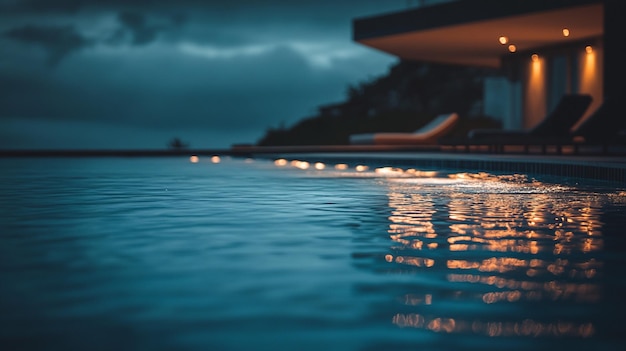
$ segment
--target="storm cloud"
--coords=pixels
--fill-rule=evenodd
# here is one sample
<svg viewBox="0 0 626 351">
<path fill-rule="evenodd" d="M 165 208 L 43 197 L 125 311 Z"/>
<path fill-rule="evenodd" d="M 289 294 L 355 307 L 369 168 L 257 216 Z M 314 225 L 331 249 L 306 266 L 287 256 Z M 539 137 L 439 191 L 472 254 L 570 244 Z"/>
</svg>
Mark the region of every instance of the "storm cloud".
<svg viewBox="0 0 626 351">
<path fill-rule="evenodd" d="M 361 46 L 351 41 L 351 20 L 355 17 L 403 7 L 406 2 L 353 1 L 339 4 L 335 1 L 239 1 L 235 2 L 183 0 L 179 1 L 88 1 L 0 0 L 0 83 L 4 90 L 0 97 L 0 148 L 103 147 L 109 139 L 111 147 L 163 147 L 165 134 L 175 132 L 194 147 L 227 147 L 232 143 L 255 142 L 267 128 L 292 123 L 315 113 L 318 106 L 343 100 L 348 85 L 385 73 L 395 58 Z M 92 134 L 93 138 L 60 137 L 79 130 L 82 136 Z M 136 135 L 132 141 L 106 136 L 111 135 Z M 104 140 L 90 145 L 90 140 Z"/>
<path fill-rule="evenodd" d="M 120 41 L 119 39 L 127 34 L 130 35 L 132 44 L 137 45 L 146 45 L 156 40 L 159 33 L 165 31 L 179 27 L 185 22 L 185 16 L 178 14 L 173 14 L 168 17 L 169 23 L 154 24 L 150 24 L 146 16 L 138 12 L 123 11 L 118 14 L 118 20 L 123 28 L 119 28 L 109 42 L 112 43 L 116 43 Z"/>
<path fill-rule="evenodd" d="M 4 33 L 6 37 L 22 42 L 39 46 L 46 50 L 48 54 L 48 64 L 55 65 L 63 58 L 70 53 L 78 50 L 90 45 L 92 42 L 80 34 L 74 27 L 69 25 L 59 26 L 51 26 L 43 27 L 32 25 L 26 25 L 21 27 L 10 29 Z"/>
</svg>

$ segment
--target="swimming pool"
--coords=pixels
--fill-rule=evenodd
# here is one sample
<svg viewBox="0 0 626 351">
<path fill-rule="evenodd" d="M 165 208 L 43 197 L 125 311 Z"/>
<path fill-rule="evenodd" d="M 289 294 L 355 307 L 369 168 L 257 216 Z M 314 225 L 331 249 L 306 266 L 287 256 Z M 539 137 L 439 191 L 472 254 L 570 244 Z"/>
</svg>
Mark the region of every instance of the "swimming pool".
<svg viewBox="0 0 626 351">
<path fill-rule="evenodd" d="M 0 342 L 13 350 L 321 350 L 486 350 L 619 349 L 624 343 L 626 236 L 626 190 L 600 183 L 578 184 L 516 174 L 458 173 L 442 170 L 323 164 L 292 160 L 174 158 L 26 158 L 0 159 Z"/>
</svg>

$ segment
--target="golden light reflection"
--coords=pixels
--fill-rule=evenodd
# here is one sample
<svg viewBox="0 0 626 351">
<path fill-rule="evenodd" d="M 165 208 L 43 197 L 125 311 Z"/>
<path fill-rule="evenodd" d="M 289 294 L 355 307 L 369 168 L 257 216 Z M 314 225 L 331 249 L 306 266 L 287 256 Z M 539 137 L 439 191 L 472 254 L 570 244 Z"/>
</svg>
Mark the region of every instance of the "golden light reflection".
<svg viewBox="0 0 626 351">
<path fill-rule="evenodd" d="M 286 166 L 288 163 L 289 162 L 285 159 L 276 159 L 274 162 L 275 165 L 278 166 Z"/>
<path fill-rule="evenodd" d="M 602 291 L 598 285 L 589 283 L 569 283 L 556 280 L 540 281 L 506 278 L 502 276 L 473 274 L 454 273 L 446 275 L 449 282 L 464 283 L 481 284 L 494 287 L 498 289 L 510 289 L 506 291 L 499 290 L 486 292 L 480 296 L 484 303 L 491 304 L 497 302 L 514 302 L 520 300 L 534 301 L 545 300 L 551 301 L 562 300 L 572 300 L 576 302 L 584 302 L 591 303 L 598 302 L 601 298 Z M 583 272 L 575 272 L 576 276 L 571 278 L 582 279 L 588 279 Z"/>
<path fill-rule="evenodd" d="M 571 196 L 570 189 L 564 186 L 550 186 L 521 175 L 498 176 L 486 173 L 461 172 L 447 175 L 456 182 L 444 183 L 420 183 L 389 180 L 387 196 L 390 212 L 387 232 L 393 244 L 384 256 L 384 265 L 393 265 L 408 272 L 423 272 L 433 276 L 445 270 L 445 280 L 458 289 L 453 296 L 478 303 L 488 312 L 504 304 L 536 303 L 541 304 L 557 301 L 580 304 L 595 304 L 603 300 L 603 290 L 598 280 L 605 263 L 593 255 L 604 248 L 598 200 L 592 196 L 587 197 Z M 397 313 L 391 322 L 399 327 L 412 327 L 439 333 L 475 333 L 492 337 L 509 336 L 537 337 L 550 336 L 589 337 L 595 333 L 595 326 L 591 323 L 570 322 L 559 319 L 535 321 L 530 319 L 493 321 L 414 313 Z M 397 298 L 401 304 L 419 309 L 423 306 L 450 303 L 450 296 L 439 299 L 435 291 L 406 292 Z M 393 168 L 385 168 L 379 172 L 394 172 Z M 481 286 L 463 289 L 464 284 Z"/>
<path fill-rule="evenodd" d="M 437 178 L 439 171 L 419 170 L 412 168 L 405 169 L 398 167 L 378 167 L 369 172 L 370 166 L 362 164 L 354 166 L 354 171 L 362 174 L 358 177 L 388 178 L 393 181 L 418 182 L 438 182 L 445 178 Z M 308 163 L 310 162 L 295 159 L 290 161 L 282 158 L 274 160 L 274 164 L 279 167 L 290 165 L 295 168 L 306 169 L 313 168 L 317 170 L 323 170 L 328 168 L 329 166 L 322 162 Z M 350 169 L 349 165 L 342 163 L 333 165 L 333 169 L 340 171 L 346 171 Z M 345 176 L 354 177 L 355 173 L 337 173 L 329 172 L 327 176 Z"/>
<path fill-rule="evenodd" d="M 404 305 L 412 306 L 423 305 L 431 305 L 432 303 L 432 298 L 433 300 L 432 294 L 425 294 L 421 295 L 413 294 L 406 294 L 401 300 Z"/>
<path fill-rule="evenodd" d="M 433 267 L 435 263 L 435 260 L 428 258 L 419 257 L 403 256 L 396 256 L 395 259 L 391 256 L 391 260 L 396 262 L 397 263 L 401 264 L 414 266 L 419 267 Z"/>
<path fill-rule="evenodd" d="M 388 176 L 400 176 L 404 174 L 404 170 L 400 168 L 386 167 L 375 168 L 374 172 L 379 175 Z"/>
<path fill-rule="evenodd" d="M 306 161 L 297 160 L 293 160 L 290 163 L 292 167 L 298 168 L 304 170 L 308 169 L 310 167 L 310 163 Z"/>
<path fill-rule="evenodd" d="M 507 176 L 503 177 L 490 174 L 491 173 L 483 172 L 472 173 L 466 172 L 462 172 L 458 173 L 452 173 L 448 175 L 449 178 L 454 179 L 478 180 L 489 180 L 498 182 L 504 180 L 525 180 L 525 177 L 522 175 L 515 175 Z M 521 179 L 517 178 L 521 177 Z"/>
<path fill-rule="evenodd" d="M 581 323 L 562 321 L 549 323 L 536 321 L 529 319 L 525 319 L 521 321 L 506 322 L 492 321 L 487 322 L 478 320 L 463 320 L 452 318 L 437 317 L 427 316 L 415 313 L 405 314 L 398 313 L 392 317 L 392 323 L 402 328 L 415 328 L 428 330 L 440 333 L 469 333 L 480 334 L 492 337 L 509 337 L 513 336 L 534 337 L 543 337 L 550 336 L 563 337 L 563 336 L 588 338 L 594 335 L 595 328 L 592 322 Z"/>
<path fill-rule="evenodd" d="M 414 177 L 425 178 L 431 178 L 436 177 L 439 173 L 436 171 L 424 171 L 418 170 L 411 168 L 410 168 L 406 170 L 405 169 L 404 174 Z"/>
<path fill-rule="evenodd" d="M 191 155 L 193 156 L 190 156 L 190 162 L 193 163 L 198 163 L 199 161 L 199 157 L 195 155 Z"/>
<path fill-rule="evenodd" d="M 221 162 L 221 158 L 218 156 L 216 155 L 211 157 L 211 162 L 214 163 L 219 163 Z"/>
</svg>

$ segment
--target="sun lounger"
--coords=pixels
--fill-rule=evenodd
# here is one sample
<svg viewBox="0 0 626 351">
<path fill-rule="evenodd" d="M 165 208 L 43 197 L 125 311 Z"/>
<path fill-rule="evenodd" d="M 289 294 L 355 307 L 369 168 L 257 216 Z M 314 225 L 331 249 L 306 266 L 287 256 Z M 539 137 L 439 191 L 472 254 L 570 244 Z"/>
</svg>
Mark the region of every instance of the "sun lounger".
<svg viewBox="0 0 626 351">
<path fill-rule="evenodd" d="M 440 114 L 425 125 L 414 132 L 410 133 L 394 132 L 388 132 L 361 134 L 355 134 L 350 136 L 350 144 L 356 144 L 379 145 L 436 145 L 438 139 L 448 133 L 455 125 L 459 118 L 457 113 Z"/>
<path fill-rule="evenodd" d="M 592 100 L 592 96 L 585 94 L 566 94 L 561 99 L 555 108 L 543 118 L 541 122 L 532 128 L 527 130 L 474 129 L 469 132 L 467 137 L 447 140 L 440 138 L 440 144 L 456 146 L 463 145 L 466 149 L 472 146 L 487 146 L 490 152 L 503 152 L 505 146 L 523 146 L 525 152 L 528 152 L 530 146 L 540 146 L 545 154 L 547 145 L 561 145 L 571 140 L 571 129 L 580 119 L 588 108 Z"/>
<path fill-rule="evenodd" d="M 572 133 L 580 142 L 588 142 L 592 143 L 609 141 L 617 137 L 619 132 L 626 127 L 626 123 L 621 116 L 612 116 L 609 107 L 609 100 L 605 100 L 596 110 L 576 126 Z"/>
<path fill-rule="evenodd" d="M 604 153 L 606 153 L 608 147 L 612 145 L 626 145 L 626 120 L 620 115 L 615 115 L 613 111 L 610 107 L 616 107 L 608 105 L 616 100 L 605 99 L 601 105 L 591 114 L 582 121 L 576 125 L 572 132 L 572 143 L 575 147 L 576 153 L 581 146 L 601 146 Z"/>
</svg>

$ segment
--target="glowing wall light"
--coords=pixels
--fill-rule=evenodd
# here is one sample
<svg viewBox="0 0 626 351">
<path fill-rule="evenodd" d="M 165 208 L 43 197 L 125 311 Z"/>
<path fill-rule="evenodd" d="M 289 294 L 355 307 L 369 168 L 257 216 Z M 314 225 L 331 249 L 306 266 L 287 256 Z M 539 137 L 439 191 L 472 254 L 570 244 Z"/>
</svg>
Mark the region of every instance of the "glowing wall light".
<svg viewBox="0 0 626 351">
<path fill-rule="evenodd" d="M 541 60 L 537 54 L 533 54 L 531 57 L 530 78 L 530 88 L 540 88 L 543 84 L 543 69 Z"/>
<path fill-rule="evenodd" d="M 594 86 L 597 84 L 598 76 L 598 67 L 596 57 L 596 53 L 591 46 L 586 46 L 585 51 L 583 55 L 581 82 L 581 91 L 592 91 Z"/>
<path fill-rule="evenodd" d="M 318 163 L 315 163 L 314 168 L 318 170 L 322 170 L 326 167 L 324 163 L 320 162 L 316 162 Z"/>
<path fill-rule="evenodd" d="M 517 49 L 515 45 L 512 44 L 508 46 L 508 48 L 509 52 L 513 53 L 517 51 Z"/>
<path fill-rule="evenodd" d="M 199 161 L 199 157 L 195 155 L 191 155 L 193 156 L 190 156 L 190 162 L 193 163 L 198 163 Z"/>
<path fill-rule="evenodd" d="M 528 79 L 526 91 L 526 98 L 524 110 L 524 127 L 530 127 L 538 122 L 537 117 L 545 114 L 546 106 L 546 83 L 544 58 L 536 54 L 533 54 L 528 63 Z"/>
<path fill-rule="evenodd" d="M 498 38 L 500 44 L 504 45 L 508 43 L 509 41 L 508 37 L 504 36 L 500 36 L 499 39 Z"/>
<path fill-rule="evenodd" d="M 570 30 L 567 28 L 563 28 L 562 31 L 562 33 L 564 37 L 568 37 L 570 34 Z"/>
</svg>

